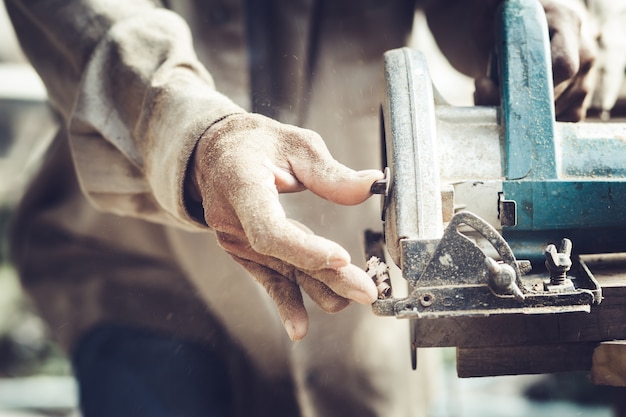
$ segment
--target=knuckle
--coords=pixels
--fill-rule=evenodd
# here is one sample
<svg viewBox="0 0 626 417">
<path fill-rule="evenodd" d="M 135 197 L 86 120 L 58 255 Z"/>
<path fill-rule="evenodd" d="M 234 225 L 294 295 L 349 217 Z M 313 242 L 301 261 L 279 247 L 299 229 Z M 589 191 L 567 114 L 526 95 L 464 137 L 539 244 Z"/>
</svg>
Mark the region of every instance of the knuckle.
<svg viewBox="0 0 626 417">
<path fill-rule="evenodd" d="M 299 129 L 299 134 L 297 134 L 299 146 L 304 151 L 310 156 L 314 156 L 318 154 L 321 149 L 325 149 L 326 147 L 325 143 L 321 136 L 316 132 L 311 130 L 305 129 Z"/>
<path fill-rule="evenodd" d="M 277 276 L 272 275 L 267 277 L 263 280 L 262 285 L 267 293 L 276 303 L 280 303 L 290 296 L 289 292 L 285 287 L 281 281 Z"/>
</svg>

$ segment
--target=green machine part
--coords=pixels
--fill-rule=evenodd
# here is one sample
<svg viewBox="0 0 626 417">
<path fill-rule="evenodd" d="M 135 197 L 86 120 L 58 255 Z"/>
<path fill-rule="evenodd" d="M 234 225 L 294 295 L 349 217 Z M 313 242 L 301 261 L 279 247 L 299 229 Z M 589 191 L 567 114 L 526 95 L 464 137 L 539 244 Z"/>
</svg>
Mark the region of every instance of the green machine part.
<svg viewBox="0 0 626 417">
<path fill-rule="evenodd" d="M 603 130 L 598 123 L 599 134 L 584 138 L 578 137 L 576 124 L 556 122 L 555 115 L 549 35 L 545 15 L 537 0 L 508 0 L 502 3 L 498 24 L 499 38 L 497 49 L 501 97 L 500 122 L 502 127 L 503 189 L 500 204 L 501 218 L 510 220 L 503 222 L 503 235 L 518 259 L 543 260 L 546 244 L 558 242 L 564 237 L 571 238 L 576 253 L 626 252 L 626 139 L 615 135 L 602 137 Z"/>
</svg>

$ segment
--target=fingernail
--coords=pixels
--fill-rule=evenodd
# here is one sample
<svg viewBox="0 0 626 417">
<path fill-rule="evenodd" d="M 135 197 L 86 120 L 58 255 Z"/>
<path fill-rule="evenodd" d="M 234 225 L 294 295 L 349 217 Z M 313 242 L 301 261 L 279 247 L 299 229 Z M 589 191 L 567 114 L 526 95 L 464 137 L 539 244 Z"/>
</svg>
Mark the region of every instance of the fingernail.
<svg viewBox="0 0 626 417">
<path fill-rule="evenodd" d="M 289 318 L 284 322 L 284 326 L 290 339 L 293 341 L 298 341 L 302 339 L 306 335 L 308 326 L 306 322 L 301 322 L 300 325 L 302 328 L 298 330 L 296 325 Z"/>
<path fill-rule="evenodd" d="M 288 334 L 289 338 L 293 341 L 295 336 L 296 331 L 295 327 L 292 322 L 292 321 L 288 319 L 284 322 L 284 326 Z"/>
<path fill-rule="evenodd" d="M 346 257 L 339 253 L 334 252 L 336 253 L 331 253 L 327 255 L 326 262 L 326 267 L 328 268 L 337 269 L 345 266 L 349 264 L 350 262 L 350 258 L 346 259 Z"/>
<path fill-rule="evenodd" d="M 328 257 L 326 263 L 327 268 L 337 269 L 347 265 L 347 264 L 346 260 L 340 257 Z"/>
</svg>

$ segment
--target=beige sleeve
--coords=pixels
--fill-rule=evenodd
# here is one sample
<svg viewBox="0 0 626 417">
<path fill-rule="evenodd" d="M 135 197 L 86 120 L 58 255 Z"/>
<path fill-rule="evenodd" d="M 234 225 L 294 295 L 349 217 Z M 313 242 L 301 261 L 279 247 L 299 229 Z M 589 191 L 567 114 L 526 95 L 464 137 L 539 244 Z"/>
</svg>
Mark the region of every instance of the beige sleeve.
<svg viewBox="0 0 626 417">
<path fill-rule="evenodd" d="M 90 0 L 86 1 L 58 0 L 31 2 L 24 0 L 6 0 L 6 4 L 22 47 L 46 85 L 52 106 L 62 115 L 68 127 L 70 144 L 81 187 L 88 198 L 95 206 L 105 211 L 183 227 L 206 228 L 202 221 L 190 215 L 184 200 L 184 181 L 188 162 L 198 139 L 207 128 L 224 116 L 245 111 L 216 91 L 212 78 L 196 57 L 188 27 L 178 15 L 156 6 L 148 0 Z"/>
</svg>

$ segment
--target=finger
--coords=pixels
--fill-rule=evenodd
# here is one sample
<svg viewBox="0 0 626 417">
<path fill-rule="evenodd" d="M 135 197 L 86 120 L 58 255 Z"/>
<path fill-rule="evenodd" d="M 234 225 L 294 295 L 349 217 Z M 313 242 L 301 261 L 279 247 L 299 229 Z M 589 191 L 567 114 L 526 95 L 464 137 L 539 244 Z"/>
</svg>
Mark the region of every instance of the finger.
<svg viewBox="0 0 626 417">
<path fill-rule="evenodd" d="M 324 268 L 336 268 L 350 264 L 350 254 L 339 245 L 329 240 L 310 234 L 296 226 L 288 220 L 279 199 L 279 195 L 274 182 L 274 176 L 267 167 L 255 165 L 250 160 L 251 164 L 243 164 L 242 169 L 229 172 L 228 181 L 234 186 L 226 188 L 224 195 L 234 213 L 230 217 L 238 219 L 237 224 L 216 224 L 212 218 L 219 210 L 212 207 L 213 200 L 207 196 L 207 212 L 212 214 L 207 219 L 216 229 L 231 232 L 230 238 L 234 237 L 237 228 L 242 228 L 247 242 L 237 241 L 237 245 L 249 244 L 254 251 L 283 260 L 297 267 L 309 270 Z M 238 254 L 236 250 L 231 251 Z"/>
<path fill-rule="evenodd" d="M 231 256 L 247 270 L 261 284 L 272 299 L 276 307 L 284 327 L 290 339 L 294 341 L 301 340 L 306 334 L 308 330 L 308 315 L 305 308 L 299 286 L 271 269 L 256 263 L 231 254 Z"/>
<path fill-rule="evenodd" d="M 326 269 L 315 271 L 306 271 L 309 275 L 323 283 L 327 286 L 335 293 L 343 297 L 357 302 L 361 304 L 369 305 L 376 301 L 378 295 L 376 285 L 366 272 L 354 265 L 351 264 L 344 267 L 336 269 Z"/>
<path fill-rule="evenodd" d="M 283 260 L 265 255 L 255 251 L 250 244 L 245 235 L 243 236 L 237 234 L 233 234 L 225 231 L 216 231 L 216 235 L 218 243 L 223 249 L 240 257 L 266 266 L 275 270 L 285 276 L 293 278 L 295 281 L 295 276 L 292 277 L 292 273 L 285 269 L 285 266 L 293 270 L 293 265 L 286 264 Z M 305 225 L 292 219 L 285 219 L 296 228 L 308 235 L 314 235 L 314 232 Z"/>
<path fill-rule="evenodd" d="M 574 92 L 566 92 L 556 101 L 555 106 L 556 120 L 564 122 L 577 122 L 585 118 L 587 108 L 586 101 L 588 94 L 583 91 L 576 91 Z"/>
<path fill-rule="evenodd" d="M 593 89 L 594 77 L 590 74 L 591 65 L 585 64 L 574 79 L 570 84 L 555 101 L 555 107 L 556 117 L 558 121 L 575 122 L 579 121 L 585 118 L 587 110 L 591 101 L 591 92 Z"/>
<path fill-rule="evenodd" d="M 328 313 L 335 313 L 341 311 L 350 304 L 350 300 L 340 296 L 335 293 L 326 285 L 310 276 L 302 271 L 296 271 L 296 281 L 301 287 L 322 310 Z"/>
<path fill-rule="evenodd" d="M 284 142 L 287 147 L 283 149 L 296 177 L 305 187 L 321 197 L 338 204 L 349 205 L 359 204 L 371 196 L 370 187 L 373 182 L 383 178 L 384 174 L 378 170 L 371 170 L 355 171 L 336 161 L 332 156 L 320 136 L 316 133 L 308 130 L 288 127 L 285 132 L 289 139 Z"/>
<path fill-rule="evenodd" d="M 261 254 L 277 258 L 297 267 L 308 270 L 314 270 L 324 268 L 337 268 L 350 264 L 350 256 L 346 250 L 336 243 L 322 237 L 310 234 L 295 225 L 287 219 L 275 189 L 264 192 L 259 192 L 259 187 L 254 184 L 243 185 L 232 191 L 231 196 L 233 207 L 244 231 L 246 237 L 252 249 Z"/>
<path fill-rule="evenodd" d="M 576 12 L 566 7 L 551 6 L 546 9 L 546 15 L 549 22 L 553 77 L 555 86 L 574 77 L 578 71 L 580 64 L 580 57 L 579 53 L 580 43 L 580 18 Z"/>
<path fill-rule="evenodd" d="M 328 169 L 323 174 L 318 176 L 317 172 L 321 171 L 323 167 L 314 163 L 309 166 L 301 166 L 302 170 L 311 169 L 316 172 L 312 174 L 308 171 L 304 174 L 301 172 L 296 175 L 305 177 L 302 181 L 308 189 L 324 199 L 343 205 L 355 205 L 363 202 L 371 196 L 371 187 L 374 182 L 384 178 L 383 172 L 379 170 L 368 170 L 354 171 L 334 161 L 339 166 L 334 168 L 331 164 L 324 168 Z"/>
<path fill-rule="evenodd" d="M 275 185 L 279 193 L 292 193 L 302 191 L 307 188 L 295 177 L 291 171 L 274 165 L 271 169 L 275 179 Z"/>
<path fill-rule="evenodd" d="M 580 63 L 578 38 L 571 32 L 567 33 L 568 28 L 562 28 L 558 31 L 554 32 L 551 43 L 552 67 L 554 85 L 556 86 L 571 79 L 578 71 Z"/>
<path fill-rule="evenodd" d="M 300 285 L 323 310 L 329 312 L 336 312 L 347 306 L 350 300 L 356 301 L 363 304 L 371 304 L 372 296 L 377 297 L 377 291 L 373 282 L 369 276 L 359 268 L 353 265 L 349 265 L 344 268 L 303 271 L 275 257 L 266 256 L 257 252 L 248 244 L 235 236 L 217 232 L 219 245 L 230 254 L 238 259 L 257 265 L 261 265 L 287 279 Z"/>
</svg>

